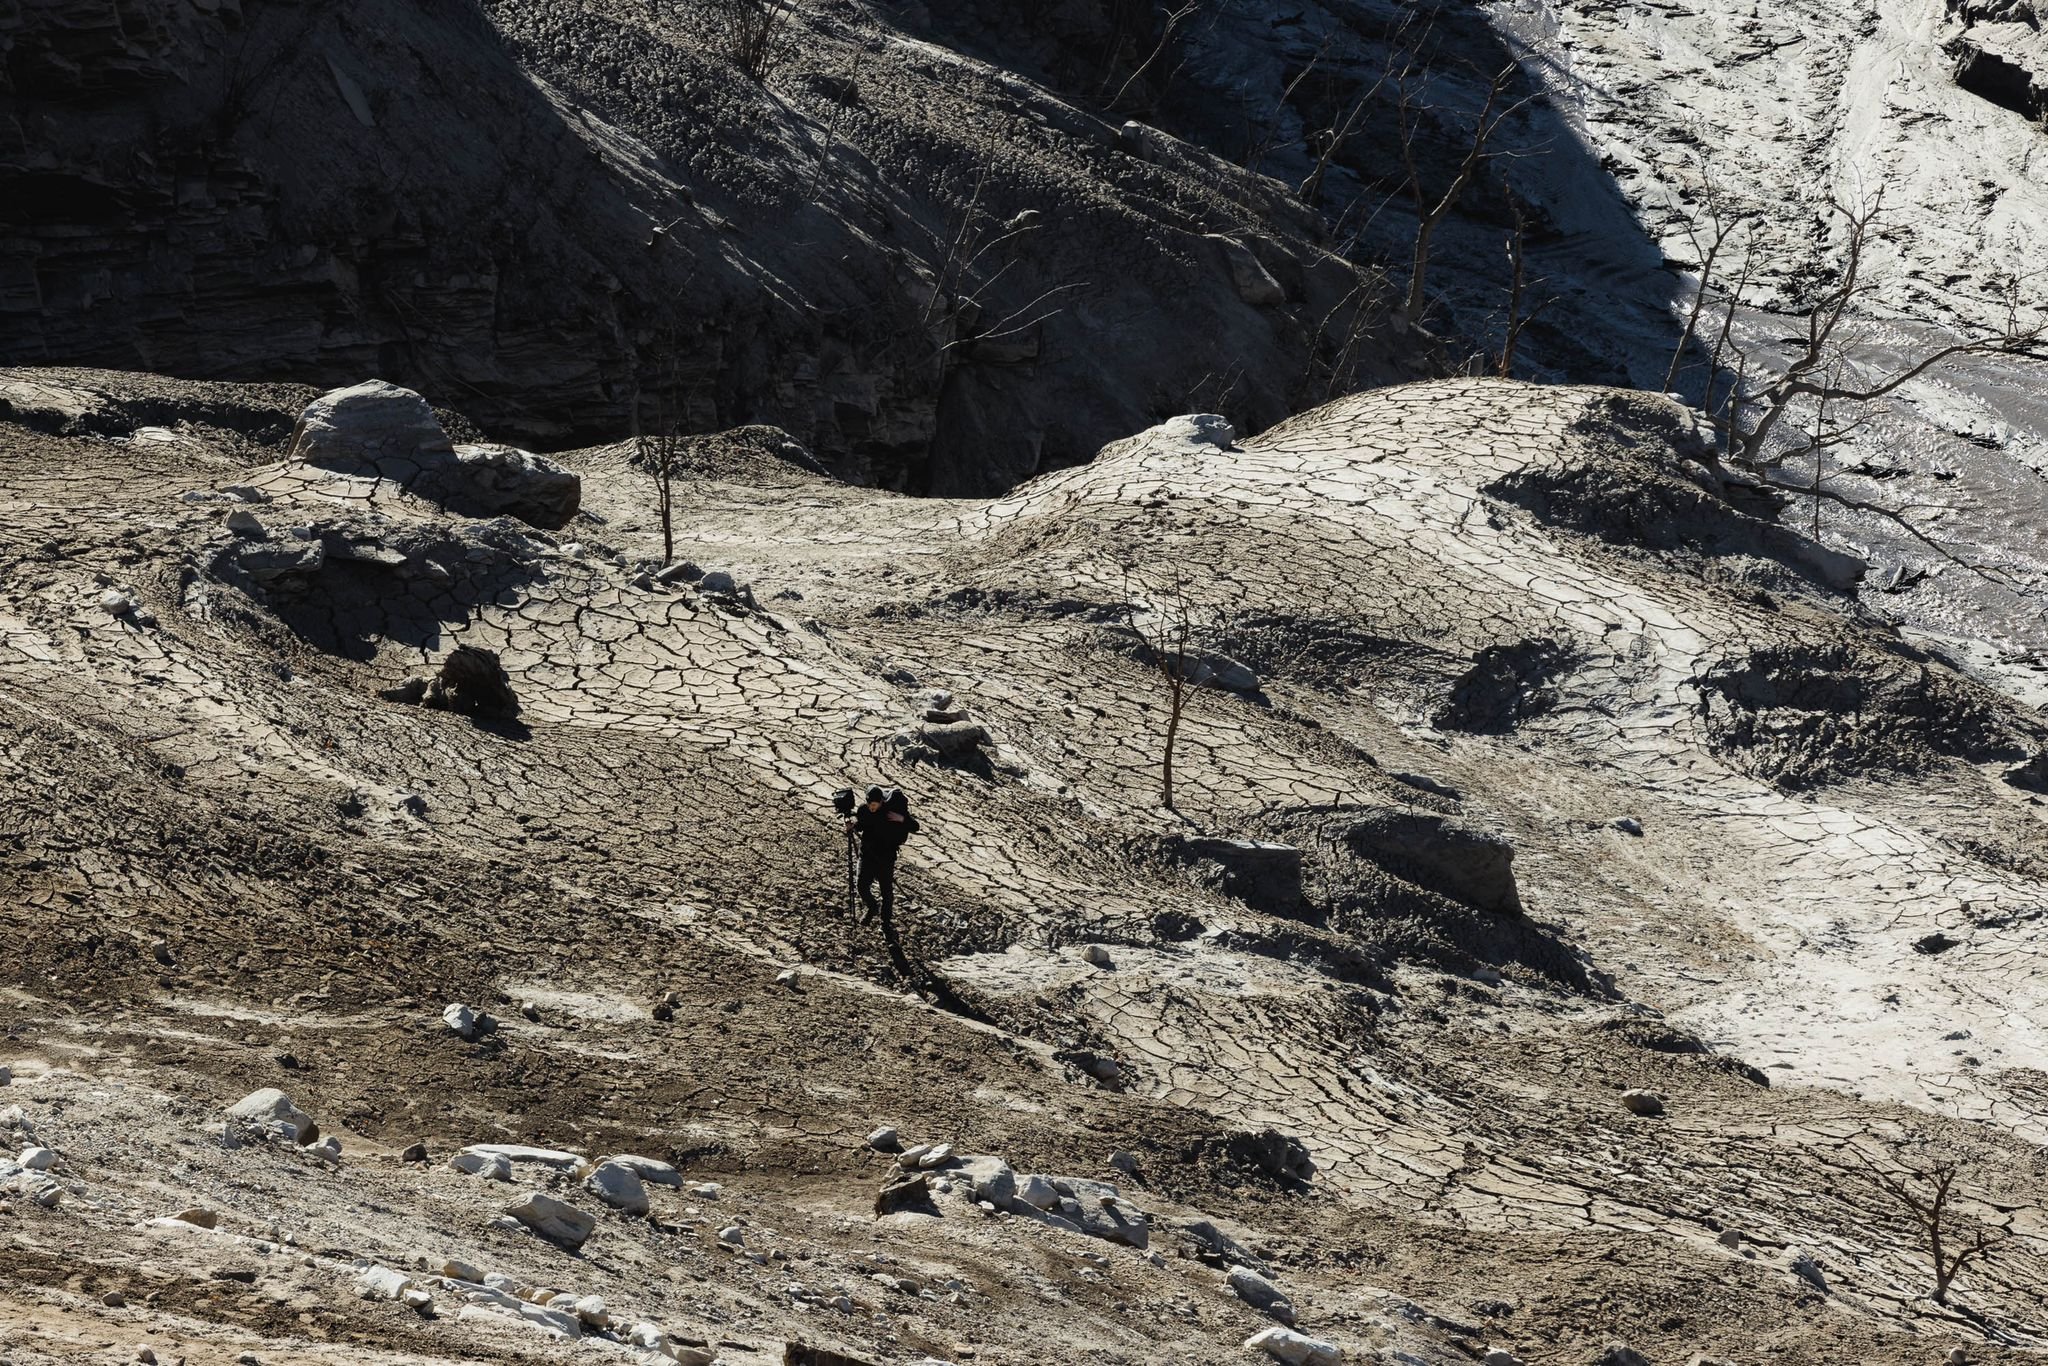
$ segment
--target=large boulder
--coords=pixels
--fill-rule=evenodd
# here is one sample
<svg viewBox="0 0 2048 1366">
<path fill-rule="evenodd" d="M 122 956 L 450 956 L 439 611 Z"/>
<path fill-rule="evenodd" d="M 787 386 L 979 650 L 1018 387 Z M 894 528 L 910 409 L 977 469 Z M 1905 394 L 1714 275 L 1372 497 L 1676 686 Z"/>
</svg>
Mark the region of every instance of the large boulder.
<svg viewBox="0 0 2048 1366">
<path fill-rule="evenodd" d="M 1172 836 L 1165 841 L 1164 852 L 1176 862 L 1194 867 L 1206 884 L 1257 909 L 1284 915 L 1299 913 L 1303 903 L 1302 852 L 1297 846 L 1275 842 L 1215 837 Z"/>
<path fill-rule="evenodd" d="M 537 526 L 558 528 L 568 523 L 580 506 L 580 477 L 535 454 L 495 445 L 454 446 L 425 400 L 417 393 L 377 379 L 326 393 L 303 410 L 286 459 L 345 474 L 386 479 L 457 514 L 480 517 L 510 516 Z"/>
<path fill-rule="evenodd" d="M 1293 838 L 1306 838 L 1325 848 L 1333 845 L 1405 881 L 1476 909 L 1506 915 L 1520 915 L 1522 908 L 1513 870 L 1514 848 L 1503 836 L 1477 823 L 1409 806 L 1363 806 L 1341 805 L 1297 808 L 1278 815 L 1271 827 Z"/>
</svg>

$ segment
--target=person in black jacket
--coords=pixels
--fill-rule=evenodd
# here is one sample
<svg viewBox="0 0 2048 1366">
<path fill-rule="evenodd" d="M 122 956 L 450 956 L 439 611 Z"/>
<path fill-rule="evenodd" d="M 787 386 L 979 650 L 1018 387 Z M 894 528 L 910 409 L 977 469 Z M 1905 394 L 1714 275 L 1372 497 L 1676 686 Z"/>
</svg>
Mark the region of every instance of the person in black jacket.
<svg viewBox="0 0 2048 1366">
<path fill-rule="evenodd" d="M 892 795 L 878 786 L 867 791 L 865 805 L 846 821 L 846 827 L 860 835 L 860 854 L 857 878 L 859 894 L 870 921 L 879 913 L 886 921 L 893 913 L 895 863 L 901 847 L 919 827 L 916 818 L 909 813 L 907 800 L 900 791 Z M 877 884 L 880 891 L 879 905 L 874 892 Z"/>
</svg>

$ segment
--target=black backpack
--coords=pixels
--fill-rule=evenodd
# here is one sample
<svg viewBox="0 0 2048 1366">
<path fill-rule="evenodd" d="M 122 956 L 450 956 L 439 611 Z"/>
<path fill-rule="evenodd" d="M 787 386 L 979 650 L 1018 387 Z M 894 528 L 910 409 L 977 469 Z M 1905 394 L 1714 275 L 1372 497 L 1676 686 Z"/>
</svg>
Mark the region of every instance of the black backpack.
<svg viewBox="0 0 2048 1366">
<path fill-rule="evenodd" d="M 902 839 L 906 840 L 920 830 L 920 823 L 910 811 L 907 795 L 899 788 L 891 791 L 884 802 L 884 812 L 903 815 L 904 819 L 901 828 Z"/>
</svg>

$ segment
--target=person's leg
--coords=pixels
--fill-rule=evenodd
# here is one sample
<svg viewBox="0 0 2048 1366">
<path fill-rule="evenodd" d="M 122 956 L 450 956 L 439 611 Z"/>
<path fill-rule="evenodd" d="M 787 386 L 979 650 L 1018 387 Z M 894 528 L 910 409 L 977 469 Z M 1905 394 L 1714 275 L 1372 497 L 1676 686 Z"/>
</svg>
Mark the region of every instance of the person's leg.
<svg viewBox="0 0 2048 1366">
<path fill-rule="evenodd" d="M 860 861 L 858 876 L 858 888 L 861 901 L 866 909 L 866 918 L 871 919 L 879 913 L 885 913 L 893 881 L 892 873 L 881 860 L 863 856 Z M 878 906 L 874 893 L 874 885 L 879 879 L 882 883 L 884 902 Z"/>
<path fill-rule="evenodd" d="M 885 919 L 893 915 L 894 886 L 895 876 L 895 857 L 893 853 L 878 862 L 877 871 L 881 894 L 881 913 Z"/>
</svg>

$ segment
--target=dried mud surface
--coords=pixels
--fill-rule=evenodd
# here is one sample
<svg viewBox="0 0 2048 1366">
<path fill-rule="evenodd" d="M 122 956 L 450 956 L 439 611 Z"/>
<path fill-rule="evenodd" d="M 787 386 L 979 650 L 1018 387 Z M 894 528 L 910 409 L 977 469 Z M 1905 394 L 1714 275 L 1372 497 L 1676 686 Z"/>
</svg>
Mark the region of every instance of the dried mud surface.
<svg viewBox="0 0 2048 1366">
<path fill-rule="evenodd" d="M 865 1362 L 1240 1362 L 1264 1317 L 1231 1295 L 1181 1225 L 1213 1219 L 1270 1269 L 1309 1331 L 1363 1360 L 1457 1362 L 1501 1346 L 1534 1363 L 1590 1363 L 1614 1340 L 1666 1362 L 2016 1361 L 2048 1336 L 2041 1295 L 2040 800 L 2001 776 L 2041 750 L 2041 718 L 1922 654 L 1827 585 L 1825 556 L 1721 502 L 1674 407 L 1622 392 L 1462 380 L 1359 394 L 1237 445 L 1182 419 L 992 502 L 912 500 L 836 483 L 741 440 L 703 443 L 677 493 L 678 555 L 751 585 L 737 596 L 647 578 L 660 550 L 647 479 L 620 446 L 575 452 L 585 511 L 561 533 L 451 517 L 385 483 L 315 478 L 282 458 L 302 393 L 45 370 L 15 373 L 103 417 L 68 434 L 0 425 L 0 1014 L 13 1081 L 0 1092 L 78 1185 L 54 1208 L 0 1194 L 0 1351 L 10 1359 L 280 1362 L 562 1361 L 629 1351 L 355 1296 L 356 1268 L 446 1258 L 588 1294 L 743 1364 L 821 1344 Z M 889 1161 L 862 1142 L 878 1124 L 1038 1171 L 1112 1180 L 1152 1218 L 1153 1259 L 946 1197 L 937 1216 L 872 1213 Z M 716 1200 L 655 1188 L 652 1218 L 628 1218 L 565 1186 L 599 1231 L 576 1255 L 489 1221 L 514 1191 L 438 1164 L 466 1143 L 645 1153 L 722 1187 Z M 1856 1157 L 1926 1141 L 1966 1158 L 1964 1222 L 2010 1219 L 2017 1234 L 1935 1307 L 1908 1215 L 1859 1174 Z M 1179 815 L 1158 806 L 1164 687 L 1119 635 L 1131 601 L 1158 606 L 1173 580 L 1259 687 L 1194 692 L 1177 748 Z M 849 924 L 834 788 L 900 782 L 922 814 L 891 923 Z M 1456 821 L 1509 842 L 1522 917 L 1481 909 L 1441 866 L 1376 857 L 1331 811 Z M 1171 835 L 1267 838 L 1284 829 L 1305 848 L 1300 903 L 1264 910 L 1157 852 Z M 377 697 L 465 643 L 498 652 L 522 709 L 491 726 Z M 344 1143 L 338 1166 L 275 1143 L 222 1146 L 222 1108 L 258 1086 L 280 1086 Z M 897 742 L 930 687 L 949 689 L 994 740 L 970 761 L 913 762 Z M 248 577 L 238 507 L 274 542 L 352 547 L 305 574 Z M 1299 1142 L 1319 1168 L 1305 1184 L 1263 1162 L 1267 1130 Z M 1698 525 L 1679 538 L 1640 535 L 1631 510 L 1684 505 Z M 498 1015 L 499 1031 L 465 1043 L 439 1022 L 452 1000 Z M 215 1233 L 148 1223 L 194 1203 L 221 1211 Z M 1662 1118 L 1627 1113 L 1627 1088 L 1663 1094 Z M 908 1296 L 873 1279 L 878 1265 L 936 1288 Z M 716 1238 L 737 1215 L 762 1263 Z M 1827 1287 L 1787 1269 L 1801 1249 Z"/>
</svg>

